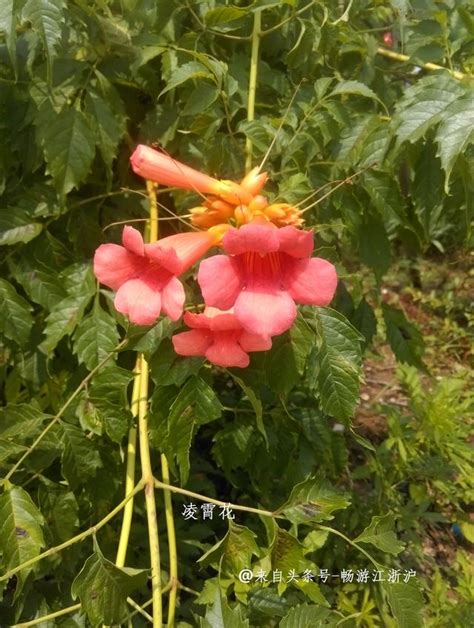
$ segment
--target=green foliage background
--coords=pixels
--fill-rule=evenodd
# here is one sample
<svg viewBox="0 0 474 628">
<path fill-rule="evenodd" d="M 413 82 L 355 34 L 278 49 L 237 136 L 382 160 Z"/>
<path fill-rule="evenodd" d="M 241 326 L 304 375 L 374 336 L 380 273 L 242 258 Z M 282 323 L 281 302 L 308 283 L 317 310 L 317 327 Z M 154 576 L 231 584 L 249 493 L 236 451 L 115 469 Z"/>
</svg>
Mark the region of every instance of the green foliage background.
<svg viewBox="0 0 474 628">
<path fill-rule="evenodd" d="M 124 445 L 132 419 L 128 400 L 137 350 L 150 361 L 152 384 L 150 434 L 158 476 L 160 451 L 169 457 L 175 485 L 224 501 L 280 512 L 283 519 L 268 519 L 239 511 L 234 522 L 184 521 L 180 514 L 187 497 L 175 498 L 181 589 L 177 617 L 181 626 L 407 626 L 467 626 L 473 610 L 466 565 L 459 558 L 456 610 L 443 593 L 442 576 L 380 587 L 374 584 L 287 586 L 242 585 L 236 576 L 243 567 L 282 569 L 371 567 L 360 548 L 386 567 L 419 569 L 423 559 L 421 516 L 465 516 L 465 504 L 472 500 L 466 428 L 456 424 L 460 413 L 470 414 L 456 379 L 440 384 L 434 397 L 423 388 L 416 369 L 423 369 L 424 338 L 402 310 L 382 300 L 379 286 L 395 261 L 463 249 L 472 245 L 474 157 L 474 11 L 469 0 L 317 1 L 189 2 L 178 0 L 1 0 L 0 15 L 0 241 L 3 255 L 0 285 L 1 377 L 5 407 L 0 417 L 0 468 L 5 480 L 0 500 L 0 546 L 3 574 L 96 524 L 124 498 Z M 123 221 L 144 220 L 149 212 L 143 183 L 131 173 L 128 159 L 136 143 L 157 143 L 174 157 L 220 178 L 239 179 L 244 173 L 246 137 L 253 142 L 255 164 L 268 152 L 271 197 L 298 204 L 318 189 L 304 218 L 316 230 L 316 253 L 336 263 L 341 283 L 333 308 L 303 309 L 296 325 L 267 354 L 254 356 L 248 370 L 231 372 L 174 356 L 169 338 L 177 326 L 163 320 L 151 329 L 132 327 L 113 310 L 111 294 L 97 285 L 90 266 L 93 252 L 102 241 L 119 241 Z M 82 610 L 47 623 L 66 627 L 123 623 L 134 610 L 125 603 L 129 594 L 141 605 L 147 600 L 148 545 L 143 504 L 137 498 L 126 571 L 113 566 L 121 517 L 101 528 L 94 543 L 87 538 L 1 581 L 0 626 L 11 626 L 82 601 Z M 371 444 L 350 427 L 358 398 L 362 359 L 376 333 L 384 338 L 404 367 L 400 374 L 412 402 L 411 420 L 392 411 L 387 441 Z M 162 236 L 182 229 L 180 219 L 196 201 L 191 194 L 160 192 Z M 255 120 L 247 120 L 251 35 L 256 11 L 262 16 Z M 410 63 L 387 57 L 383 33 L 392 33 L 393 50 L 409 56 Z M 428 61 L 464 73 L 464 78 L 423 68 Z M 49 430 L 18 467 L 14 465 L 49 424 Z M 396 487 L 406 482 L 415 487 L 409 503 Z M 89 594 L 97 587 L 108 594 L 94 604 Z M 166 536 L 162 536 L 164 583 L 167 578 Z M 133 626 L 147 625 L 139 614 L 133 614 Z M 191 276 L 186 289 L 198 298 Z M 337 532 L 357 541 L 350 546 Z"/>
</svg>

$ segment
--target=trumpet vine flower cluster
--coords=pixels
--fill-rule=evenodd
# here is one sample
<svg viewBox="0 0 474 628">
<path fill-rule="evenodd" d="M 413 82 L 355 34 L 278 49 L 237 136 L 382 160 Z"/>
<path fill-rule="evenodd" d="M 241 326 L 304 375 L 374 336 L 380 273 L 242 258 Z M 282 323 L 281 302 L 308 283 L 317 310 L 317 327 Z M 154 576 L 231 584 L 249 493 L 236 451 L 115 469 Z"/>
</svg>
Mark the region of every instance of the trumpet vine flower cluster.
<svg viewBox="0 0 474 628">
<path fill-rule="evenodd" d="M 122 245 L 104 244 L 97 249 L 94 259 L 94 271 L 99 281 L 116 291 L 114 306 L 134 324 L 153 325 L 162 312 L 175 322 L 182 316 L 185 302 L 184 288 L 178 277 L 190 269 L 215 246 L 223 251 L 200 261 L 197 278 L 205 306 L 202 313 L 185 312 L 183 321 L 191 330 L 175 334 L 172 340 L 176 353 L 185 356 L 205 356 L 210 362 L 223 367 L 246 367 L 249 363 L 249 352 L 270 350 L 273 338 L 290 329 L 297 315 L 297 304 L 325 306 L 332 300 L 337 284 L 336 270 L 329 261 L 313 256 L 313 232 L 302 228 L 303 221 L 299 209 L 286 203 L 272 203 L 260 192 L 269 178 L 256 167 L 239 182 L 215 179 L 147 146 L 139 145 L 130 159 L 135 174 L 160 184 L 197 192 L 204 199 L 200 205 L 190 210 L 192 223 L 198 230 L 170 236 L 146 245 L 140 233 L 128 225 L 123 230 Z"/>
</svg>

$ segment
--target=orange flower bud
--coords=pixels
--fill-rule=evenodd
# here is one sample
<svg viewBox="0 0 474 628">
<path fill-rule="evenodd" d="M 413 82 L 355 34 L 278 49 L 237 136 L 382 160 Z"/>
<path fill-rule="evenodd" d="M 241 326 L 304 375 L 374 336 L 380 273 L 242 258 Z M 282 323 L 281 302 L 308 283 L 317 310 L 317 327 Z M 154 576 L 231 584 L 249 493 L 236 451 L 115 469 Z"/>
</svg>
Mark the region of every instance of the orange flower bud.
<svg viewBox="0 0 474 628">
<path fill-rule="evenodd" d="M 243 188 L 251 194 L 256 195 L 264 186 L 268 179 L 267 173 L 259 173 L 259 168 L 255 167 L 243 178 L 240 184 Z"/>
</svg>

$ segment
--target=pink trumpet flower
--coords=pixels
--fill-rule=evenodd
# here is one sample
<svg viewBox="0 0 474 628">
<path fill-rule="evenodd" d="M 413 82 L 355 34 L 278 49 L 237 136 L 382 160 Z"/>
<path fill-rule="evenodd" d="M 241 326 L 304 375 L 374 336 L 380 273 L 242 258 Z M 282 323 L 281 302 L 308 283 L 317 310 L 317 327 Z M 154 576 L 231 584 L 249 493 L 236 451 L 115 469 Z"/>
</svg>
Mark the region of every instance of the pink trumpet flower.
<svg viewBox="0 0 474 628">
<path fill-rule="evenodd" d="M 173 320 L 178 320 L 182 314 L 185 298 L 184 288 L 177 277 L 188 269 L 206 253 L 209 248 L 215 244 L 215 235 L 211 232 L 190 232 L 170 236 L 151 244 L 145 244 L 140 232 L 127 225 L 123 231 L 122 246 L 115 244 L 103 244 L 96 250 L 94 258 L 94 273 L 100 282 L 117 291 L 114 302 L 117 311 L 127 315 L 132 323 L 143 325 L 152 325 L 163 311 Z"/>
<path fill-rule="evenodd" d="M 238 321 L 246 331 L 266 338 L 283 333 L 292 326 L 297 313 L 295 303 L 321 306 L 328 305 L 332 299 L 337 285 L 336 267 L 324 259 L 310 257 L 313 250 L 313 235 L 311 231 L 306 231 L 290 226 L 279 228 L 270 223 L 260 223 L 252 222 L 237 229 L 232 228 L 227 231 L 222 242 L 224 250 L 230 255 L 216 255 L 201 262 L 198 274 L 198 280 L 206 305 L 224 310 L 232 308 Z"/>
<path fill-rule="evenodd" d="M 210 194 L 221 197 L 226 201 L 236 205 L 250 202 L 252 194 L 235 182 L 215 179 L 190 167 L 185 165 L 169 156 L 145 145 L 138 145 L 130 159 L 132 168 L 136 174 L 146 179 L 168 186 L 178 187 L 182 189 L 190 190 L 204 194 Z"/>
<path fill-rule="evenodd" d="M 206 307 L 203 314 L 194 314 L 187 311 L 184 316 L 184 321 L 192 330 L 176 334 L 172 339 L 176 353 L 185 356 L 205 356 L 210 362 L 223 367 L 239 367 L 244 368 L 248 366 L 249 360 L 248 352 L 263 351 L 270 349 L 272 343 L 270 338 L 264 338 L 243 329 L 232 310 L 224 311 L 210 307 Z"/>
</svg>

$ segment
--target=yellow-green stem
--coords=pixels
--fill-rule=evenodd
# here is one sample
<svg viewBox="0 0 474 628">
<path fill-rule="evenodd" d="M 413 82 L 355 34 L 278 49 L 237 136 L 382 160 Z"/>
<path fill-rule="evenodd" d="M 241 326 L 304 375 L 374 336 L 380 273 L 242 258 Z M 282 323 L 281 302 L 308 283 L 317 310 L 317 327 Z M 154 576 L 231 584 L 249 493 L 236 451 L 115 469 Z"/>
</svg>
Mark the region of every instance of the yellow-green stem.
<svg viewBox="0 0 474 628">
<path fill-rule="evenodd" d="M 81 609 L 81 603 L 78 603 L 66 608 L 61 609 L 38 618 L 25 622 L 13 625 L 11 628 L 24 628 L 36 625 L 47 622 L 50 620 L 72 613 Z"/>
<path fill-rule="evenodd" d="M 150 215 L 149 224 L 149 235 L 148 239 L 150 243 L 155 242 L 158 238 L 158 206 L 156 190 L 156 186 L 154 182 L 147 180 L 146 183 L 149 201 L 149 211 Z"/>
<path fill-rule="evenodd" d="M 254 120 L 255 112 L 255 106 L 259 50 L 261 31 L 261 11 L 256 10 L 254 14 L 254 22 L 252 36 L 251 61 L 250 66 L 249 87 L 247 109 L 247 120 L 250 122 Z M 250 171 L 252 167 L 252 151 L 253 147 L 251 139 L 247 136 L 246 143 L 246 172 Z"/>
<path fill-rule="evenodd" d="M 176 538 L 171 494 L 168 489 L 164 489 L 165 516 L 166 520 L 169 552 L 169 576 L 170 590 L 168 602 L 168 609 L 167 628 L 173 628 L 175 619 L 175 614 L 178 583 L 178 566 Z M 166 456 L 162 453 L 161 460 L 162 476 L 165 484 L 170 484 L 170 478 L 168 462 Z"/>
<path fill-rule="evenodd" d="M 153 628 L 159 628 L 163 627 L 162 602 L 160 556 L 158 526 L 154 488 L 154 480 L 151 463 L 148 430 L 148 394 L 149 372 L 148 365 L 145 358 L 141 355 L 140 382 L 140 395 L 138 407 L 138 425 L 142 479 L 145 490 L 145 501 L 147 517 L 149 542 L 153 605 Z"/>
<path fill-rule="evenodd" d="M 131 493 L 127 496 L 110 512 L 96 524 L 85 531 L 59 545 L 55 546 L 36 556 L 24 562 L 8 571 L 0 577 L 0 581 L 7 580 L 14 575 L 24 569 L 30 567 L 45 558 L 51 556 L 76 543 L 81 541 L 94 534 L 111 520 L 117 514 L 121 511 L 129 500 L 137 493 L 144 488 L 145 483 L 142 478 L 137 484 Z"/>
<path fill-rule="evenodd" d="M 407 55 L 390 50 L 382 47 L 378 47 L 376 52 L 380 55 L 399 62 L 405 63 L 410 62 L 411 64 L 419 66 L 426 70 L 433 71 L 446 70 L 456 79 L 461 80 L 468 78 L 474 78 L 472 75 L 463 73 L 463 72 L 452 70 L 431 62 L 421 63 L 416 61 L 412 61 L 410 57 Z"/>
<path fill-rule="evenodd" d="M 117 552 L 116 561 L 117 566 L 122 567 L 125 565 L 127 551 L 131 528 L 133 513 L 134 501 L 132 497 L 127 503 L 124 509 L 120 538 Z M 126 472 L 125 497 L 132 491 L 135 481 L 136 454 L 137 436 L 137 429 L 134 424 L 129 430 L 126 459 Z M 140 393 L 140 388 L 139 359 L 137 358 L 133 388 L 131 407 L 132 414 L 135 418 L 138 414 L 138 405 Z"/>
</svg>

